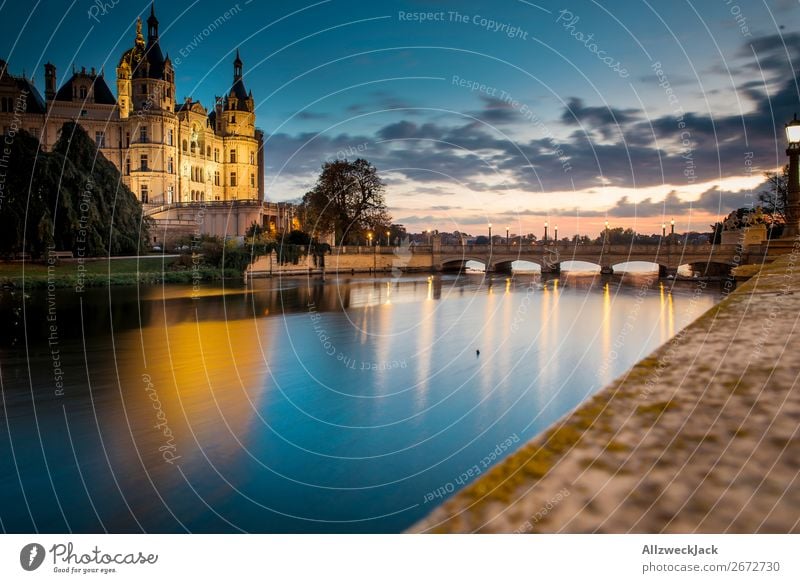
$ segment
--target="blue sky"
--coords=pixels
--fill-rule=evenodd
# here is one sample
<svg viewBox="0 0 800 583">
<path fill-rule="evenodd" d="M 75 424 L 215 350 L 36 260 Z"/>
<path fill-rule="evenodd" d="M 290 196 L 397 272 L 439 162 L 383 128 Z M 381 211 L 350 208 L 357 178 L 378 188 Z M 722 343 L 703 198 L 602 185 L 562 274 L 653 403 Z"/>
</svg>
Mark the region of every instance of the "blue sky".
<svg viewBox="0 0 800 583">
<path fill-rule="evenodd" d="M 290 201 L 310 189 L 323 161 L 341 156 L 362 156 L 374 162 L 387 180 L 387 199 L 395 219 L 414 229 L 481 232 L 487 222 L 511 225 L 512 232 L 540 232 L 543 220 L 561 221 L 561 233 L 596 232 L 605 219 L 646 232 L 658 232 L 662 220 L 677 217 L 682 228 L 706 229 L 710 219 L 753 200 L 763 173 L 784 163 L 782 125 L 800 105 L 795 74 L 800 53 L 800 6 L 795 0 L 683 1 L 546 1 L 498 0 L 269 2 L 265 0 L 220 1 L 157 2 L 162 48 L 176 62 L 177 96 L 192 96 L 207 105 L 230 86 L 234 51 L 240 47 L 247 84 L 256 98 L 258 123 L 266 132 L 267 198 Z M 72 65 L 103 68 L 112 88 L 118 56 L 133 43 L 135 17 L 149 14 L 149 2 L 73 2 L 0 2 L 0 55 L 17 75 L 23 71 L 43 87 L 42 64 L 52 60 L 63 80 Z"/>
</svg>

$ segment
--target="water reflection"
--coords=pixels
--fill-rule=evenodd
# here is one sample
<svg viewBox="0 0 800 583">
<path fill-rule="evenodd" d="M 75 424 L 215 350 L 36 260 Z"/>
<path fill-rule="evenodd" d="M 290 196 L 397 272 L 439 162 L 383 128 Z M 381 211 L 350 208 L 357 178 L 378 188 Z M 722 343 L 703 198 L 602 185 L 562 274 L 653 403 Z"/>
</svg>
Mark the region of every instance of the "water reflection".
<svg viewBox="0 0 800 583">
<path fill-rule="evenodd" d="M 208 286 L 197 296 L 189 287 L 89 289 L 82 297 L 65 290 L 57 293 L 57 344 L 65 387 L 63 396 L 55 393 L 46 296 L 40 293 L 0 295 L 0 314 L 8 331 L 0 338 L 3 402 L 0 450 L 0 518 L 6 531 L 136 532 L 140 531 L 399 532 L 431 510 L 425 494 L 449 483 L 511 435 L 529 439 L 674 334 L 716 300 L 709 290 L 691 304 L 695 289 L 690 283 L 668 288 L 636 276 L 620 278 L 566 274 L 556 278 L 481 275 L 428 277 L 257 280 L 252 286 Z"/>
</svg>

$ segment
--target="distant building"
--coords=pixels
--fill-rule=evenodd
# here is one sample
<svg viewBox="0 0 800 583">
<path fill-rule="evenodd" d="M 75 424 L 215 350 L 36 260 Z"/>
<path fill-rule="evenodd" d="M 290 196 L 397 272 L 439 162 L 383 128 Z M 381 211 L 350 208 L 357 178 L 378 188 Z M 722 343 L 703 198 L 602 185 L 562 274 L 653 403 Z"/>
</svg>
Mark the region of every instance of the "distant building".
<svg viewBox="0 0 800 583">
<path fill-rule="evenodd" d="M 219 235 L 242 235 L 253 221 L 272 231 L 290 228 L 291 205 L 264 202 L 263 132 L 256 127 L 254 98 L 244 85 L 243 64 L 238 52 L 233 63 L 233 81 L 226 93 L 216 99 L 211 111 L 190 97 L 176 104 L 175 72 L 170 58 L 162 53 L 159 36 L 159 23 L 151 6 L 146 41 L 138 18 L 134 45 L 123 53 L 116 69 L 116 98 L 107 83 L 103 71 L 74 69 L 70 77 L 58 88 L 56 67 L 50 63 L 44 64 L 45 82 L 44 100 L 31 79 L 10 74 L 4 61 L 0 60 L 0 126 L 6 133 L 17 116 L 16 124 L 39 138 L 44 150 L 54 147 L 64 122 L 75 120 L 86 130 L 104 156 L 118 167 L 125 183 L 166 231 L 170 227 L 188 232 L 200 224 L 201 232 Z M 24 111 L 14 111 L 24 104 Z"/>
</svg>

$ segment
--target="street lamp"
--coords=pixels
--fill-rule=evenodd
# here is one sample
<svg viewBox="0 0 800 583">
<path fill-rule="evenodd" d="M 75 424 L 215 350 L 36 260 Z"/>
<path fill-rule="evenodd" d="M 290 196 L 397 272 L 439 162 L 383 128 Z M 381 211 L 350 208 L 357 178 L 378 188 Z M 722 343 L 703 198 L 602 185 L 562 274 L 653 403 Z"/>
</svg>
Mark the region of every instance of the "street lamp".
<svg viewBox="0 0 800 583">
<path fill-rule="evenodd" d="M 607 219 L 605 222 L 604 239 L 606 240 L 604 241 L 607 245 L 608 241 L 609 222 Z"/>
<path fill-rule="evenodd" d="M 674 234 L 675 224 L 675 220 L 673 219 L 672 218 L 670 222 L 671 230 L 671 238 Z"/>
<path fill-rule="evenodd" d="M 369 231 L 367 235 L 368 239 L 368 245 L 371 246 L 372 246 L 372 242 L 373 234 L 370 232 Z"/>
<path fill-rule="evenodd" d="M 544 237 L 543 241 L 546 242 L 547 242 L 548 234 L 548 221 L 545 221 L 544 226 Z"/>
<path fill-rule="evenodd" d="M 507 226 L 506 229 L 506 245 L 510 244 L 509 243 L 509 226 Z"/>
<path fill-rule="evenodd" d="M 489 242 L 490 246 L 492 242 L 492 223 L 488 223 L 488 228 Z"/>
<path fill-rule="evenodd" d="M 665 238 L 666 236 L 666 223 L 662 222 L 662 238 Z"/>
<path fill-rule="evenodd" d="M 431 245 L 431 231 L 429 228 L 427 231 L 426 229 L 427 239 L 427 244 L 430 245 Z"/>
<path fill-rule="evenodd" d="M 554 227 L 554 240 L 557 244 L 558 240 L 558 227 L 557 223 Z"/>
<path fill-rule="evenodd" d="M 387 229 L 386 234 L 387 240 L 386 238 L 387 243 L 387 247 L 390 246 L 390 230 L 389 232 Z"/>
<path fill-rule="evenodd" d="M 788 145 L 786 153 L 789 158 L 789 166 L 786 207 L 786 227 L 782 237 L 797 237 L 800 233 L 800 180 L 800 121 L 795 113 L 793 120 L 786 124 L 785 128 Z"/>
</svg>

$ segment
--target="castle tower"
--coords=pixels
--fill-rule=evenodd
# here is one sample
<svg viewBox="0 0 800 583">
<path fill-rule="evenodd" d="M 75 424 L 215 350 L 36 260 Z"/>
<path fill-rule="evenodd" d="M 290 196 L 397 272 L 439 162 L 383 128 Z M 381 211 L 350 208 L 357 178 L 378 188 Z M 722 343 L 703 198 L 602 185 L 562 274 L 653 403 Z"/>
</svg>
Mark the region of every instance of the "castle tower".
<svg viewBox="0 0 800 583">
<path fill-rule="evenodd" d="M 226 187 L 225 192 L 226 199 L 255 200 L 259 198 L 259 144 L 255 131 L 255 110 L 253 96 L 246 89 L 243 76 L 243 63 L 237 50 L 233 65 L 233 83 L 222 103 L 222 121 L 220 129 L 222 133 L 224 145 Z M 216 116 L 219 120 L 219 111 Z"/>
</svg>

